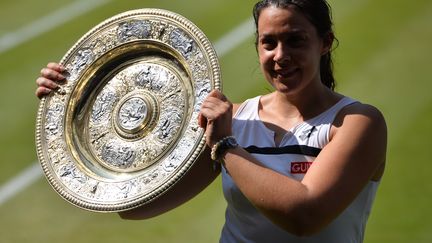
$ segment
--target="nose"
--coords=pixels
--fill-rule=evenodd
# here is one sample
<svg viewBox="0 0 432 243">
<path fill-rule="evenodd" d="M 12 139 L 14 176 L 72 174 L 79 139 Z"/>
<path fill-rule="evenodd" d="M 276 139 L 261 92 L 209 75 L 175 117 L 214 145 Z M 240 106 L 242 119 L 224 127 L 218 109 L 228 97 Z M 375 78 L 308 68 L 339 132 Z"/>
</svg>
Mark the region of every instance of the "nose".
<svg viewBox="0 0 432 243">
<path fill-rule="evenodd" d="M 275 49 L 275 53 L 273 59 L 275 62 L 280 63 L 285 63 L 291 60 L 290 52 L 288 47 L 285 45 L 281 43 L 279 43 Z"/>
</svg>

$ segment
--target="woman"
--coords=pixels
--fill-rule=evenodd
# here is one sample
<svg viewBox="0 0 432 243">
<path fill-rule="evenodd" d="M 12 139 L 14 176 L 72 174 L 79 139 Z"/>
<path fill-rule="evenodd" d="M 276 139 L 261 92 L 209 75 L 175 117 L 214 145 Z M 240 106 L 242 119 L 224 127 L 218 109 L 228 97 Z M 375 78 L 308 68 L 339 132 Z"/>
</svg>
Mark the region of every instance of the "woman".
<svg viewBox="0 0 432 243">
<path fill-rule="evenodd" d="M 223 179 L 224 194 L 228 202 L 225 225 L 222 234 L 221 242 L 362 242 L 364 229 L 378 183 L 383 172 L 386 148 L 386 124 L 380 112 L 372 106 L 362 104 L 333 91 L 334 82 L 331 70 L 331 49 L 334 38 L 329 8 L 325 1 L 303 0 L 264 0 L 255 5 L 254 14 L 257 31 L 256 45 L 262 72 L 274 88 L 274 92 L 248 100 L 242 104 L 232 106 L 220 92 L 213 92 L 202 106 L 202 126 L 206 129 L 207 143 L 215 151 L 220 145 L 226 150 L 213 152 L 224 162 Z M 235 137 L 240 145 L 223 145 L 229 136 Z"/>
<path fill-rule="evenodd" d="M 366 223 L 379 182 L 384 170 L 386 149 L 386 126 L 383 116 L 376 108 L 361 103 L 333 91 L 334 85 L 331 54 L 334 37 L 329 7 L 325 0 L 262 0 L 255 5 L 254 12 L 256 27 L 256 43 L 261 69 L 266 79 L 274 88 L 274 92 L 247 100 L 243 103 L 232 105 L 222 93 L 214 90 L 203 103 L 199 123 L 205 129 L 207 146 L 212 149 L 212 158 L 222 163 L 223 191 L 228 204 L 226 212 L 226 222 L 222 231 L 221 242 L 362 242 Z M 37 81 L 39 87 L 35 93 L 40 97 L 56 87 L 55 81 L 63 79 L 60 65 L 50 63 Z"/>
</svg>

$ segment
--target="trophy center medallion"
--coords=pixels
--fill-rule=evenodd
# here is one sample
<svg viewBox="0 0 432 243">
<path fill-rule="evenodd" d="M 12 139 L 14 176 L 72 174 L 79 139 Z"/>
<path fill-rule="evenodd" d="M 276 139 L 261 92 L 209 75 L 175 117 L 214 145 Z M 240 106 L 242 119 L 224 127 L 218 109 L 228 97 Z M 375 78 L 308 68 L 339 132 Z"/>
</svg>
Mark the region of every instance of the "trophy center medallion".
<svg viewBox="0 0 432 243">
<path fill-rule="evenodd" d="M 114 125 L 115 129 L 120 136 L 126 139 L 139 139 L 147 133 L 154 127 L 159 111 L 157 102 L 155 97 L 151 93 L 140 91 L 142 92 L 133 92 L 122 99 L 117 106 L 114 118 Z"/>
<path fill-rule="evenodd" d="M 122 130 L 126 132 L 133 133 L 138 130 L 143 126 L 146 119 L 148 115 L 148 107 L 144 99 L 138 97 L 134 97 L 129 99 L 123 103 L 120 107 L 117 119 L 118 121 L 118 125 Z"/>
</svg>

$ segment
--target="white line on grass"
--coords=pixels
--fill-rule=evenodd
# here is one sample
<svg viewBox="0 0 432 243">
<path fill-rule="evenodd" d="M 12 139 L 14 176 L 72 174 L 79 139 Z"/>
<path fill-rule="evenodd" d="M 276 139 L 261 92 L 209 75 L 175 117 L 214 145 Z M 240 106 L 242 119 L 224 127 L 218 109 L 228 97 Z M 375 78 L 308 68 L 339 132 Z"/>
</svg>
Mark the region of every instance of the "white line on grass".
<svg viewBox="0 0 432 243">
<path fill-rule="evenodd" d="M 20 192 L 24 190 L 39 178 L 42 176 L 42 171 L 38 163 L 34 163 L 31 166 L 12 179 L 0 188 L 0 206 Z M 239 45 L 253 35 L 253 19 L 249 19 L 242 23 L 226 34 L 221 38 L 217 41 L 216 41 L 214 45 L 219 57 L 221 58 Z"/>
<path fill-rule="evenodd" d="M 252 35 L 254 31 L 254 27 L 253 18 L 249 18 L 249 19 L 245 21 L 229 32 L 216 42 L 215 43 L 214 45 L 219 57 L 221 57 L 228 53 L 235 48 L 245 41 Z"/>
<path fill-rule="evenodd" d="M 102 5 L 107 3 L 112 0 L 82 0 L 78 1 L 75 1 L 70 4 L 66 6 L 27 25 L 13 32 L 8 33 L 0 37 L 0 54 L 14 48 L 19 45 L 28 41 L 61 25 L 80 15 L 82 15 Z"/>
<path fill-rule="evenodd" d="M 38 179 L 39 179 L 42 174 L 41 169 L 41 168 L 38 163 L 32 163 L 34 164 L 27 168 L 8 182 L 0 188 L 0 205 L 1 205 L 27 187 Z"/>
</svg>

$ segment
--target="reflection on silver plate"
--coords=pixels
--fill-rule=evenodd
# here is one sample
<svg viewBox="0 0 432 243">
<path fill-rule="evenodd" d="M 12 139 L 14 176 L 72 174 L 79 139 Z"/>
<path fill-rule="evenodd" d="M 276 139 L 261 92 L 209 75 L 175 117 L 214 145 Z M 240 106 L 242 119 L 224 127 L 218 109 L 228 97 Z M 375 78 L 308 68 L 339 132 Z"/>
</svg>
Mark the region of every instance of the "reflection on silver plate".
<svg viewBox="0 0 432 243">
<path fill-rule="evenodd" d="M 212 89 L 220 89 L 220 74 L 218 60 L 211 43 L 197 27 L 182 16 L 165 10 L 153 9 L 143 9 L 125 12 L 103 22 L 84 35 L 67 53 L 61 62 L 67 69 L 67 82 L 58 90 L 41 101 L 37 118 L 36 132 L 37 154 L 48 181 L 61 196 L 78 207 L 94 211 L 111 212 L 128 210 L 145 204 L 165 193 L 188 171 L 204 148 L 203 130 L 198 127 L 197 120 L 201 104 Z"/>
</svg>

